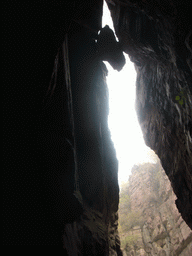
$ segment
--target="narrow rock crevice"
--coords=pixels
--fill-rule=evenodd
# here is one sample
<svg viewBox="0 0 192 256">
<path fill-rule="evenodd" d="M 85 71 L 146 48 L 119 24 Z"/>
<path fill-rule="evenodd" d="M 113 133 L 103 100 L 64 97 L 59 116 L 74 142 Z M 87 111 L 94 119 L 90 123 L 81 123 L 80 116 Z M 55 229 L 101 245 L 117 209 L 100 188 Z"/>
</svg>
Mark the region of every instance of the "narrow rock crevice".
<svg viewBox="0 0 192 256">
<path fill-rule="evenodd" d="M 192 102 L 191 41 L 190 9 L 187 1 L 144 1 L 114 0 L 106 1 L 111 13 L 118 42 L 109 27 L 101 28 L 103 0 L 72 1 L 45 1 L 32 2 L 4 1 L 3 6 L 3 151 L 4 166 L 3 171 L 3 245 L 33 246 L 56 246 L 54 254 L 60 255 L 62 246 L 65 255 L 122 255 L 118 233 L 118 207 L 119 202 L 118 163 L 115 150 L 107 123 L 109 111 L 108 102 L 108 91 L 106 83 L 107 70 L 102 60 L 108 61 L 114 69 L 120 71 L 126 63 L 122 51 L 134 62 L 137 73 L 136 92 L 136 110 L 146 144 L 154 150 L 159 157 L 176 196 L 176 205 L 182 217 L 189 227 L 192 228 L 192 139 Z"/>
</svg>

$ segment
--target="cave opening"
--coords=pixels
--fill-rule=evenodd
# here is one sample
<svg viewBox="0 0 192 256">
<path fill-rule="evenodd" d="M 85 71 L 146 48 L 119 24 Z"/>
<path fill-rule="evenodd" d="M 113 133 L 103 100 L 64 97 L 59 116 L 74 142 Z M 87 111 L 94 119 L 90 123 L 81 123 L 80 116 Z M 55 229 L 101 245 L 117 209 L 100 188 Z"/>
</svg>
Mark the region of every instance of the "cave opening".
<svg viewBox="0 0 192 256">
<path fill-rule="evenodd" d="M 3 64 L 4 114 L 3 159 L 4 163 L 3 180 L 3 233 L 4 245 L 40 245 L 59 246 L 63 243 L 68 255 L 115 255 L 122 256 L 118 234 L 118 209 L 119 203 L 118 162 L 107 123 L 109 98 L 106 83 L 106 70 L 102 61 L 104 56 L 97 53 L 106 53 L 95 42 L 101 29 L 101 21 L 103 0 L 90 1 L 56 1 L 32 3 L 26 2 L 4 3 L 4 57 Z M 189 6 L 185 3 L 169 1 L 150 1 L 106 0 L 112 16 L 120 44 L 115 41 L 114 46 L 122 44 L 120 48 L 109 48 L 113 54 L 112 59 L 117 68 L 120 62 L 113 59 L 123 57 L 122 51 L 130 56 L 137 70 L 136 97 L 136 110 L 145 141 L 158 155 L 176 196 L 173 209 L 173 214 L 169 212 L 152 215 L 144 229 L 147 253 L 151 250 L 152 242 L 168 234 L 172 242 L 176 247 L 178 256 L 187 242 L 191 245 L 192 233 L 184 224 L 184 220 L 192 229 L 192 178 L 191 174 L 192 166 L 192 139 L 191 57 L 190 39 L 191 35 Z M 134 93 L 128 81 L 131 72 L 126 70 L 125 82 L 127 91 L 123 92 L 120 77 L 125 69 L 110 78 L 111 74 L 109 66 L 108 87 L 113 88 L 109 81 L 113 79 L 115 90 L 122 91 L 121 102 L 114 103 L 115 122 L 118 126 L 117 133 L 122 135 L 121 141 L 125 141 L 126 148 L 122 150 L 127 160 L 132 158 L 128 150 L 127 129 L 132 126 L 128 112 L 129 107 L 123 105 L 120 110 L 116 110 L 118 105 L 132 102 Z M 171 253 L 162 251 L 165 244 L 170 245 L 170 239 L 155 243 L 151 255 L 171 255 Z M 134 176 L 137 184 L 150 185 L 143 176 Z M 154 189 L 153 197 L 149 200 L 149 209 L 156 203 L 157 189 Z M 140 191 L 141 196 L 149 195 L 146 188 L 137 191 L 133 185 L 132 192 Z M 161 198 L 169 203 L 170 189 L 167 193 L 161 193 Z M 133 194 L 133 202 L 136 209 L 139 205 L 139 197 Z M 135 144 L 136 152 L 131 148 L 130 152 L 138 156 L 140 148 Z M 166 188 L 165 184 L 156 182 L 154 188 Z M 120 124 L 119 117 L 127 121 L 126 125 Z M 151 229 L 152 220 L 155 220 L 155 229 Z M 173 230 L 169 223 L 176 223 Z M 136 213 L 129 217 L 137 218 Z M 152 240 L 148 239 L 150 230 Z M 181 255 L 192 255 L 187 252 Z M 146 255 L 141 250 L 139 254 Z M 127 172 L 128 167 L 122 168 Z M 134 102 L 131 108 L 135 109 Z M 134 137 L 132 132 L 129 138 Z"/>
<path fill-rule="evenodd" d="M 118 72 L 112 68 L 110 64 L 106 60 L 104 62 L 108 69 L 107 82 L 109 93 L 109 108 L 108 125 L 111 132 L 111 137 L 115 147 L 118 161 L 119 165 L 118 172 L 118 178 L 120 189 L 121 189 L 123 183 L 127 181 L 131 172 L 132 167 L 136 164 L 155 161 L 154 152 L 145 144 L 142 132 L 140 126 L 138 122 L 137 116 L 135 108 L 136 86 L 136 80 L 137 74 L 133 63 L 128 55 L 124 53 L 124 56 L 126 61 L 125 65 L 122 70 Z M 110 12 L 105 1 L 104 0 L 102 22 L 102 27 L 108 25 L 113 31 L 117 40 Z"/>
</svg>

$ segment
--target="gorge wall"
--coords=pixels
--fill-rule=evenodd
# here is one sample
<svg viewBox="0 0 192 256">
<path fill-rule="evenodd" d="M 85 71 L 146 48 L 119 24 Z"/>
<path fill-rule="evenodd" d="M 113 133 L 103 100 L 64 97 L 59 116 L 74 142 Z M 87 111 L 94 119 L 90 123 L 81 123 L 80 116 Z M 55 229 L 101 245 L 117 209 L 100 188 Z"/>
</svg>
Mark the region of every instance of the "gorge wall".
<svg viewBox="0 0 192 256">
<path fill-rule="evenodd" d="M 191 47 L 190 9 L 186 1 L 160 1 L 114 0 L 106 1 L 110 10 L 119 42 L 116 42 L 112 31 L 107 27 L 102 29 L 101 25 L 103 0 L 56 1 L 34 1 L 30 2 L 4 1 L 3 6 L 3 156 L 4 163 L 3 174 L 3 246 L 18 245 L 20 255 L 26 254 L 25 245 L 37 252 L 36 246 L 42 245 L 44 252 L 50 252 L 50 246 L 54 246 L 54 255 L 122 255 L 118 233 L 118 218 L 117 214 L 119 197 L 118 177 L 118 163 L 107 123 L 108 109 L 108 93 L 105 79 L 107 72 L 102 60 L 108 61 L 114 69 L 120 71 L 124 64 L 123 50 L 136 65 L 137 75 L 137 98 L 136 102 L 138 117 L 146 142 L 157 154 L 176 194 L 176 205 L 188 226 L 192 228 L 192 157 L 192 130 Z"/>
<path fill-rule="evenodd" d="M 176 197 L 171 187 L 171 185 L 159 161 L 155 164 L 148 163 L 132 167 L 132 173 L 129 178 L 129 181 L 124 185 L 120 194 L 120 199 L 119 220 L 120 226 L 119 230 L 123 255 L 127 256 L 132 255 L 132 256 L 139 255 L 145 256 L 150 255 L 157 255 L 174 256 L 178 255 L 189 256 L 192 252 L 192 232 L 183 219 L 177 209 L 175 203 Z"/>
<path fill-rule="evenodd" d="M 192 186 L 192 178 L 191 174 L 192 166 L 192 114 L 192 69 L 191 58 L 192 54 L 191 45 L 191 39 L 192 35 L 189 14 L 187 11 L 188 5 L 186 0 L 181 6 L 180 1 L 124 1 L 120 3 L 114 1 L 115 5 L 108 4 L 110 8 L 115 30 L 124 51 L 130 56 L 136 67 L 137 72 L 136 93 L 136 110 L 146 144 L 156 152 L 160 159 L 163 167 L 171 182 L 174 191 L 177 197 L 176 204 L 183 217 L 192 229 Z"/>
</svg>

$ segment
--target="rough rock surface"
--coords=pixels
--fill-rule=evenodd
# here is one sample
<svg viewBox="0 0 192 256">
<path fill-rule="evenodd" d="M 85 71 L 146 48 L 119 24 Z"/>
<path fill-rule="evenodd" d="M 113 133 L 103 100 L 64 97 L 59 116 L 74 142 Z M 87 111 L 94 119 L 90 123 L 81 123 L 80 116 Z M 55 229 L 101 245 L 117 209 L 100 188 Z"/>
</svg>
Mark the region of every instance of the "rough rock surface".
<svg viewBox="0 0 192 256">
<path fill-rule="evenodd" d="M 124 51 L 129 54 L 135 65 L 137 71 L 136 94 L 136 110 L 146 144 L 154 150 L 159 157 L 163 167 L 171 182 L 174 191 L 177 197 L 176 202 L 177 207 L 187 224 L 192 228 L 192 128 L 192 66 L 191 62 L 192 54 L 191 43 L 192 32 L 188 10 L 189 6 L 186 0 L 181 6 L 180 1 L 130 1 L 126 0 L 122 2 L 114 1 L 114 5 L 109 3 L 116 33 Z"/>
<path fill-rule="evenodd" d="M 123 240 L 126 236 L 135 238 L 136 239 L 124 246 L 123 251 L 123 255 L 129 256 L 130 255 L 134 256 L 135 255 L 141 256 L 150 255 L 161 255 L 170 256 L 176 255 L 189 256 L 192 252 L 192 232 L 183 219 L 177 209 L 175 203 L 176 196 L 173 191 L 169 180 L 159 162 L 156 164 L 145 164 L 133 167 L 131 176 L 129 177 L 128 192 L 130 199 L 130 210 L 133 216 L 139 213 L 138 217 L 139 221 L 124 233 L 120 233 L 120 238 Z M 121 214 L 119 218 L 121 222 Z"/>
</svg>

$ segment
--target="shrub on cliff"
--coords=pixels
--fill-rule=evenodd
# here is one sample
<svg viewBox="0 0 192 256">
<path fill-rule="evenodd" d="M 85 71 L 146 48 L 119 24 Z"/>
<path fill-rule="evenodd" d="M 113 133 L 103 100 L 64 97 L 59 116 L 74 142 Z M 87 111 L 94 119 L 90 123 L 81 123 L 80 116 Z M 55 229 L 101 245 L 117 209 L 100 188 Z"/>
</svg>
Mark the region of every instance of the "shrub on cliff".
<svg viewBox="0 0 192 256">
<path fill-rule="evenodd" d="M 138 238 L 138 236 L 136 235 L 130 235 L 126 236 L 123 240 L 122 238 L 121 244 L 121 247 L 124 249 L 128 247 L 130 247 L 130 248 L 135 246 L 137 242 Z"/>
</svg>

